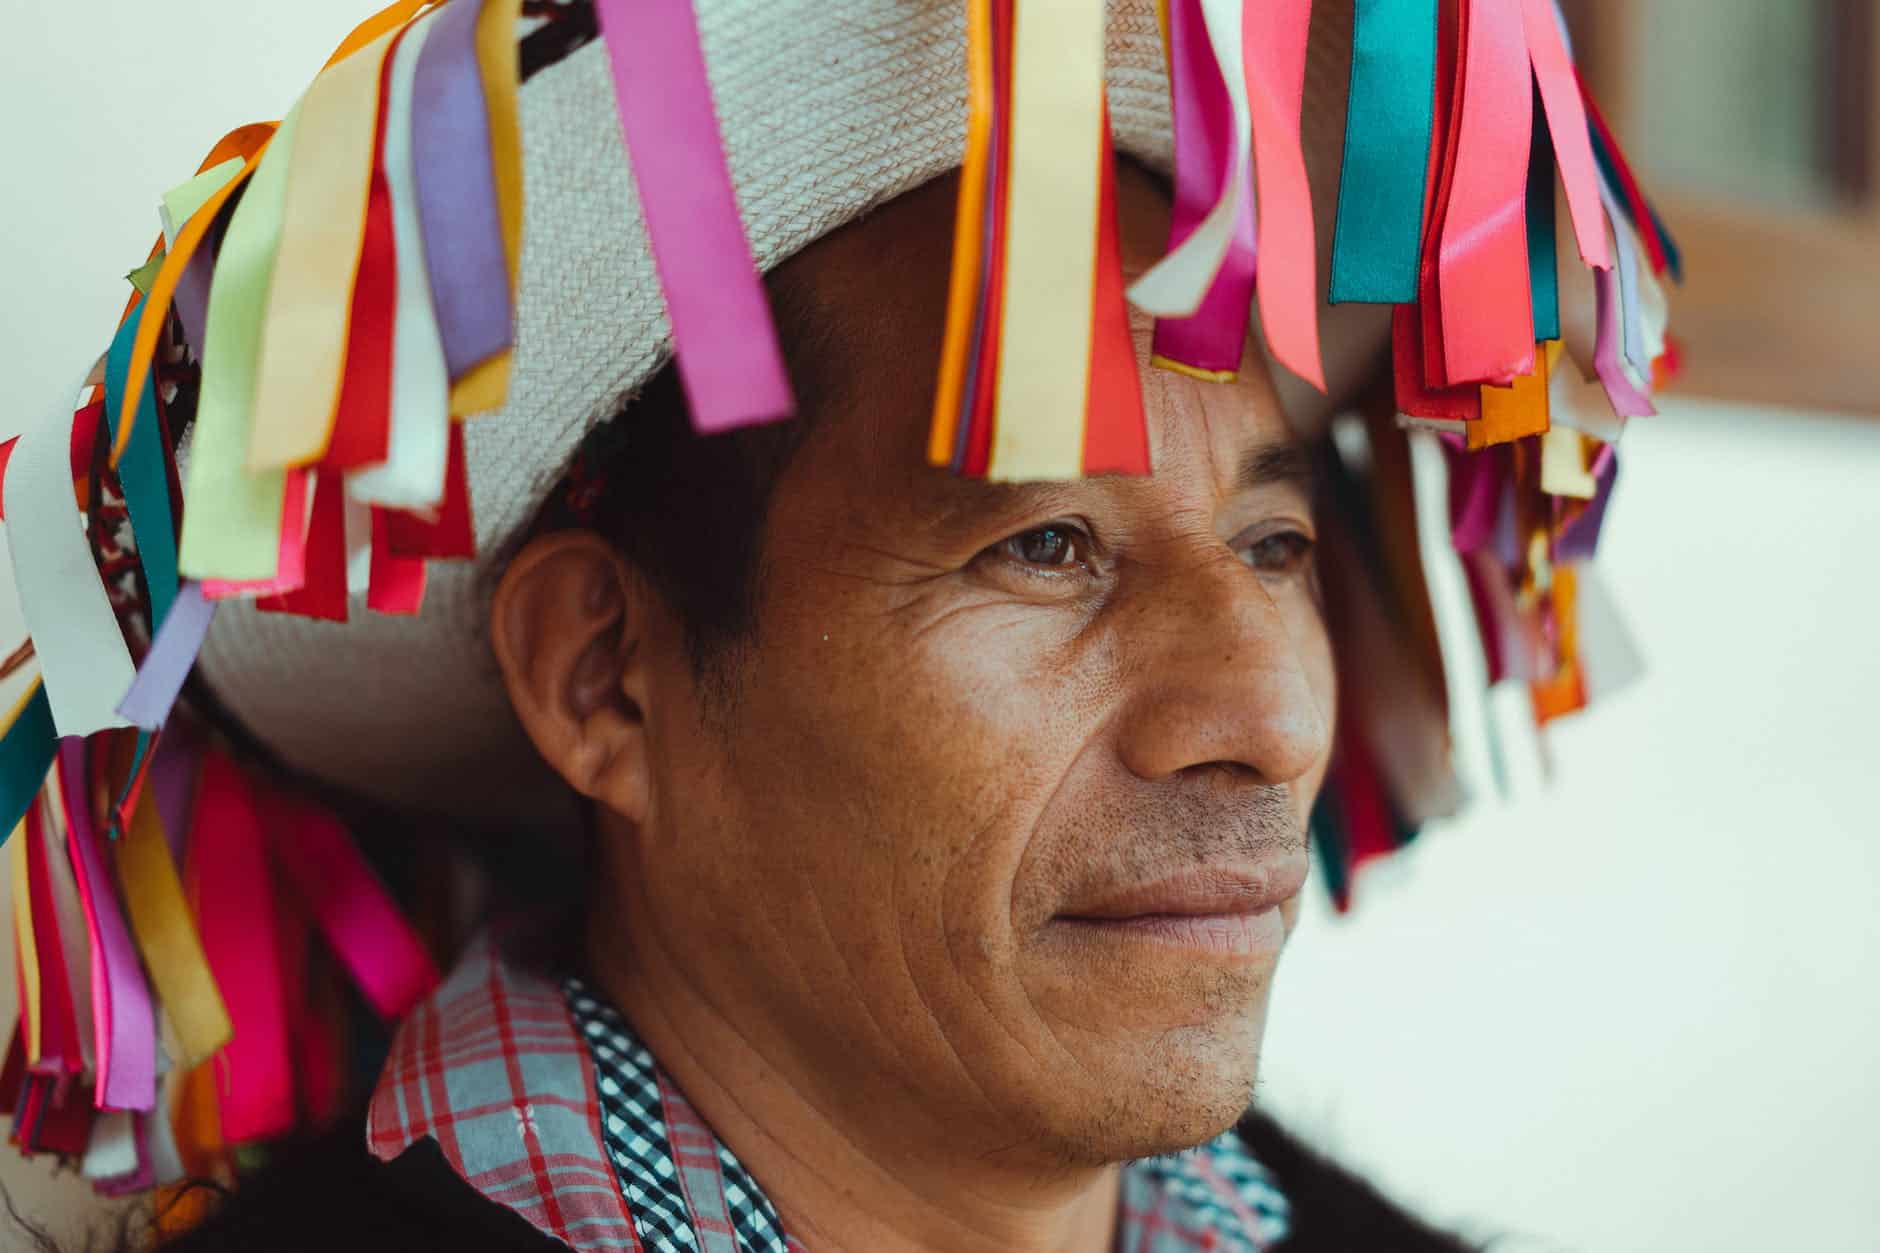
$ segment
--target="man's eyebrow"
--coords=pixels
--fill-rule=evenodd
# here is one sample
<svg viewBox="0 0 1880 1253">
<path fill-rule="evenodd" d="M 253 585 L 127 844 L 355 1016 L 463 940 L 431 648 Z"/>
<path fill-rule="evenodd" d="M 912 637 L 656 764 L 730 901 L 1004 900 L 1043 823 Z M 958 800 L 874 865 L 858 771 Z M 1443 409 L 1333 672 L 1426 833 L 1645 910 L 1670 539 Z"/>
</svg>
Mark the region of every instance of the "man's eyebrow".
<svg viewBox="0 0 1880 1253">
<path fill-rule="evenodd" d="M 1295 483 L 1309 486 L 1314 478 L 1313 459 L 1301 443 L 1290 440 L 1254 444 L 1242 454 L 1236 484 L 1241 490 L 1250 490 L 1277 483 Z"/>
</svg>

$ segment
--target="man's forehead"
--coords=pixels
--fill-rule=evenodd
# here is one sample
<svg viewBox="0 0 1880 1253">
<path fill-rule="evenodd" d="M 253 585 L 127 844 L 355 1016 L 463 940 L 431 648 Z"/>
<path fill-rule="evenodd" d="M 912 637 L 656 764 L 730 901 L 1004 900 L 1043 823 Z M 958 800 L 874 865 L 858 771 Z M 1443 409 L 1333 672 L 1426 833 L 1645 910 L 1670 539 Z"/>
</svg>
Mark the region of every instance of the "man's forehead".
<svg viewBox="0 0 1880 1253">
<path fill-rule="evenodd" d="M 817 428 L 811 444 L 827 441 L 849 471 L 953 509 L 990 508 L 1050 494 L 1044 489 L 975 482 L 928 466 L 926 451 L 947 301 L 958 178 L 950 174 L 905 194 L 813 245 L 774 272 L 770 283 L 806 411 Z M 1154 319 L 1132 308 L 1131 321 L 1155 466 L 1186 474 L 1202 473 L 1216 493 L 1278 478 L 1303 478 L 1306 462 L 1281 411 L 1262 354 L 1248 341 L 1238 379 L 1224 383 L 1198 381 L 1149 364 Z M 1118 211 L 1125 275 L 1132 277 L 1153 264 L 1167 244 L 1168 192 L 1155 178 L 1125 160 L 1118 164 Z"/>
</svg>

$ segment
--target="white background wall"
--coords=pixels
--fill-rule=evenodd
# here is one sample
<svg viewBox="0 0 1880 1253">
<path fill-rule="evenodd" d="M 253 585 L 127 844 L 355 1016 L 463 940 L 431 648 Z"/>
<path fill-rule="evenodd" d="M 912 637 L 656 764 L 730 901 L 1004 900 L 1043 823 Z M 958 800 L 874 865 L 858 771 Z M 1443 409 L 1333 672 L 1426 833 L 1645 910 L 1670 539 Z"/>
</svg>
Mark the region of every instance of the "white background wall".
<svg viewBox="0 0 1880 1253">
<path fill-rule="evenodd" d="M 1486 795 L 1465 820 L 1431 829 L 1413 851 L 1361 882 L 1356 917 L 1334 920 L 1317 895 L 1283 967 L 1261 1099 L 1433 1216 L 1511 1238 L 1501 1249 L 1867 1252 L 1880 1246 L 1880 776 L 1880 421 L 1744 411 L 1680 400 L 1630 432 L 1602 563 L 1651 665 L 1645 682 L 1552 737 L 1557 779 L 1543 788 L 1532 759 L 1517 760 L 1512 802 Z M 156 231 L 155 197 L 190 173 L 211 143 L 234 124 L 280 115 L 369 1 L 242 5 L 229 0 L 0 1 L 0 178 L 8 213 L 0 241 L 0 358 L 9 403 L 42 403 L 102 350 L 127 291 L 120 275 L 142 260 Z M 33 1213 L 69 1233 L 90 1214 L 86 1190 L 0 1148 L 0 1178 Z"/>
</svg>

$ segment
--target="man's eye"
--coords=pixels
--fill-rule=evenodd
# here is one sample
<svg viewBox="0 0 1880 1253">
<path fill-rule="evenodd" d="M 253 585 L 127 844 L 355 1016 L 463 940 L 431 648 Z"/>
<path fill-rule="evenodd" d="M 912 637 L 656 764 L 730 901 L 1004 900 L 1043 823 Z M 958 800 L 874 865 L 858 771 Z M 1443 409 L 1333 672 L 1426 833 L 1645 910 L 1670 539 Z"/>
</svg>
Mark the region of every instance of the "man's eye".
<svg viewBox="0 0 1880 1253">
<path fill-rule="evenodd" d="M 1003 541 L 1000 546 L 1008 556 L 1029 565 L 1060 568 L 1080 565 L 1084 559 L 1086 537 L 1073 527 L 1060 524 L 1033 529 Z"/>
<path fill-rule="evenodd" d="M 1243 558 L 1252 569 L 1264 575 L 1284 575 L 1296 572 L 1305 566 L 1312 553 L 1314 545 L 1312 538 L 1298 531 L 1284 531 L 1262 537 L 1242 549 Z"/>
</svg>

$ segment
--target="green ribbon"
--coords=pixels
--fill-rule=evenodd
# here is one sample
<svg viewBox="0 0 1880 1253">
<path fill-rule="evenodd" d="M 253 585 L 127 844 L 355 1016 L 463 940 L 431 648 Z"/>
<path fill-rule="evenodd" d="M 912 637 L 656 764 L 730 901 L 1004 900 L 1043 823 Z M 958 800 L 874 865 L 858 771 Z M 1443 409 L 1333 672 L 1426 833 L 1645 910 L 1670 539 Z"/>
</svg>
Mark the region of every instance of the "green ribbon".
<svg viewBox="0 0 1880 1253">
<path fill-rule="evenodd" d="M 1422 218 L 1433 126 L 1438 0 L 1357 0 L 1346 136 L 1341 174 L 1330 292 L 1331 302 L 1410 303 L 1416 301 Z"/>
<path fill-rule="evenodd" d="M 0 844 L 6 840 L 24 817 L 43 785 L 54 759 L 58 740 L 46 691 L 42 682 L 21 710 L 19 715 L 0 741 Z"/>
</svg>

